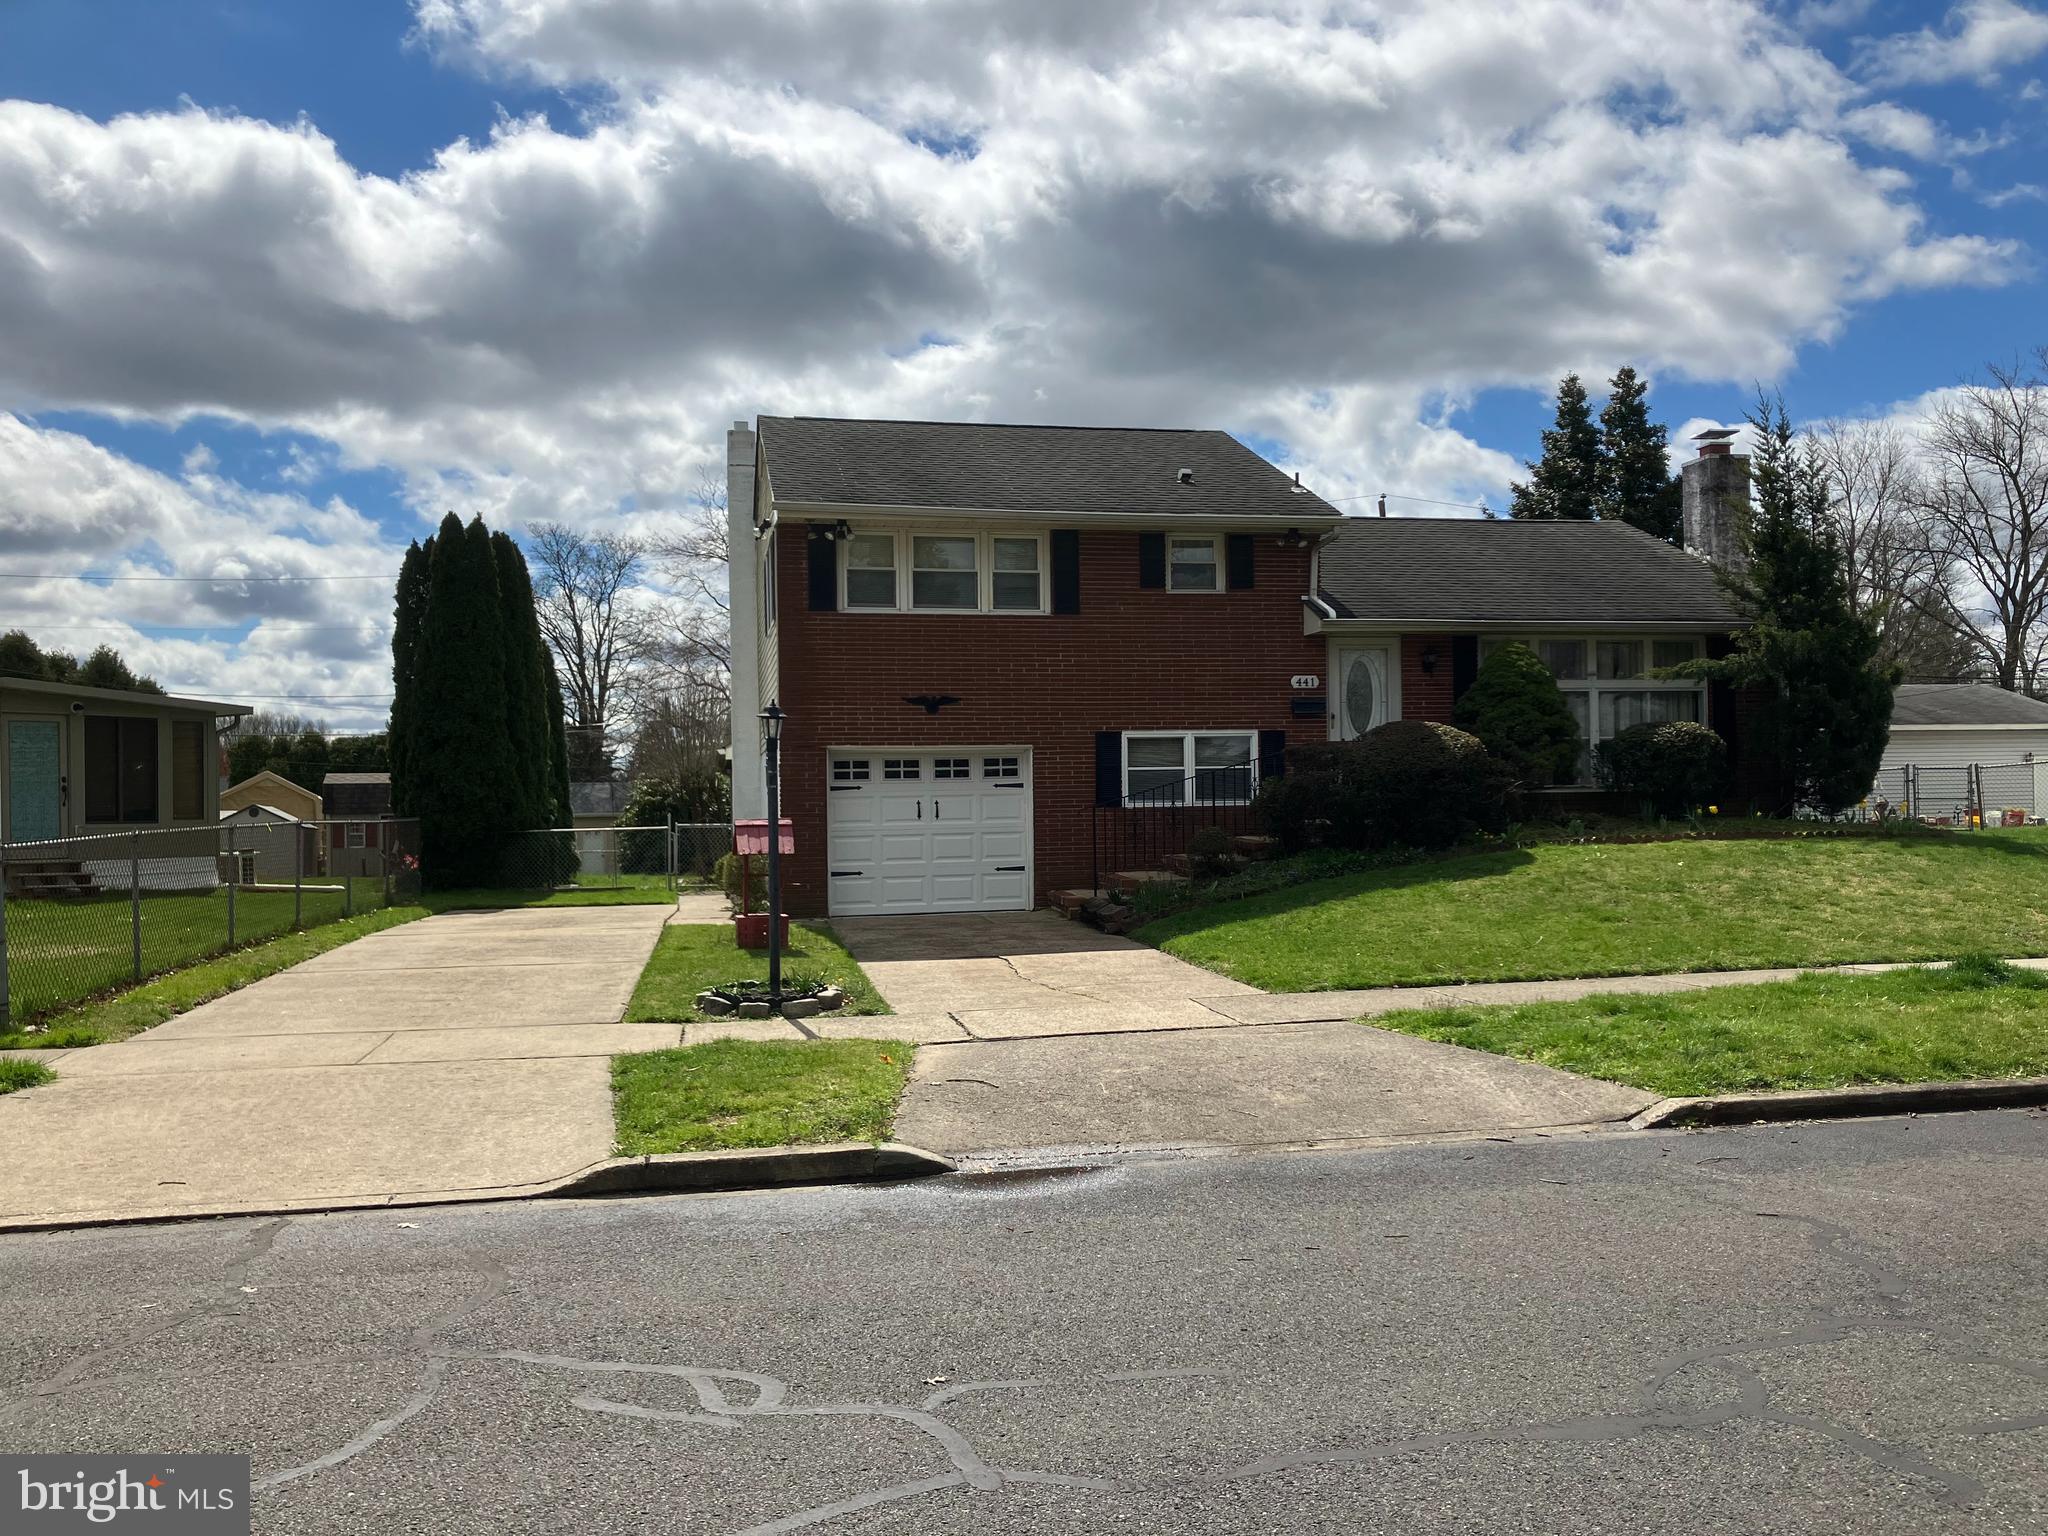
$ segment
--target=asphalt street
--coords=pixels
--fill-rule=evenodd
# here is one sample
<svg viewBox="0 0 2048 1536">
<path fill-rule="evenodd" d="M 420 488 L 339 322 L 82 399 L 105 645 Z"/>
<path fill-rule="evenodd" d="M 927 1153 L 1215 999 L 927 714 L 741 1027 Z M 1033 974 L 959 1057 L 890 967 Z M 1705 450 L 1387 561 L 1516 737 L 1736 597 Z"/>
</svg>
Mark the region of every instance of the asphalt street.
<svg viewBox="0 0 2048 1536">
<path fill-rule="evenodd" d="M 915 1185 L 249 1219 L 0 1238 L 0 1284 L 11 1318 L 0 1344 L 0 1444 L 17 1451 L 253 1451 L 259 1532 L 336 1533 L 1117 1532 L 2043 1532 L 2048 1514 L 2048 1116 L 1998 1113 L 1693 1133 L 1568 1135 L 1358 1151 L 1216 1156 L 961 1176 Z"/>
</svg>

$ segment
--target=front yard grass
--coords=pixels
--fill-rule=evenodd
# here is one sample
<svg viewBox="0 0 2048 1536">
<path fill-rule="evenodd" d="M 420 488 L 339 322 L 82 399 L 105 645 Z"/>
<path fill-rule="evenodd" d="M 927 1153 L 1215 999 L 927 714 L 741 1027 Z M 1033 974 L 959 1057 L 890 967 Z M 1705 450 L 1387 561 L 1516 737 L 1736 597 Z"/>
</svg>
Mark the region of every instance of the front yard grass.
<svg viewBox="0 0 2048 1536">
<path fill-rule="evenodd" d="M 617 887 L 580 886 L 547 890 L 512 888 L 470 888 L 427 892 L 418 899 L 431 911 L 486 910 L 526 907 L 641 905 L 669 905 L 675 902 L 677 894 L 667 889 L 664 877 L 628 877 L 636 883 Z"/>
<path fill-rule="evenodd" d="M 2034 832 L 1540 846 L 1367 871 L 1183 911 L 1146 925 L 1134 935 L 1181 958 L 1267 990 L 1287 991 L 1939 958 L 1980 949 L 2014 957 L 2048 954 L 2048 841 Z"/>
<path fill-rule="evenodd" d="M 709 987 L 743 979 L 765 980 L 767 969 L 766 952 L 740 949 L 731 924 L 671 924 L 665 927 L 635 989 L 625 1017 L 628 1021 L 695 1022 L 705 1017 L 695 1008 L 695 995 Z M 842 986 L 848 999 L 840 1014 L 881 1015 L 891 1011 L 845 948 L 825 929 L 793 923 L 783 963 L 785 981 L 810 979 Z"/>
<path fill-rule="evenodd" d="M 53 1081 L 56 1074 L 44 1063 L 27 1058 L 0 1058 L 0 1096 Z"/>
<path fill-rule="evenodd" d="M 1943 968 L 1864 975 L 1806 976 L 1792 981 L 1667 995 L 1611 995 L 1572 1002 L 1390 1014 L 1370 1021 L 1380 1027 L 1624 1083 L 1668 1096 L 1700 1096 L 1740 1091 L 2026 1076 L 2048 1073 L 2048 976 L 1986 957 L 1970 957 Z"/>
<path fill-rule="evenodd" d="M 897 1041 L 855 1039 L 773 1042 L 726 1040 L 612 1058 L 612 1079 L 619 1154 L 636 1155 L 842 1141 L 880 1142 L 888 1137 L 915 1047 Z"/>
</svg>

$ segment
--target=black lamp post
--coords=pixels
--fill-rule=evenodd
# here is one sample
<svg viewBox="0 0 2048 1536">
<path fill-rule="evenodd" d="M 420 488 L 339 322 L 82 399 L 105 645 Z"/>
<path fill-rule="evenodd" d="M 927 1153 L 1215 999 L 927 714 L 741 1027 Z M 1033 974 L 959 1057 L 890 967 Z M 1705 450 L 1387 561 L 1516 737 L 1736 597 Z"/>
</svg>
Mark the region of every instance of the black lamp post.
<svg viewBox="0 0 2048 1536">
<path fill-rule="evenodd" d="M 777 703 L 772 701 L 761 713 L 765 746 L 765 777 L 768 829 L 767 860 L 767 902 L 769 970 L 768 983 L 770 1007 L 779 1007 L 781 1003 L 781 945 L 779 843 L 779 744 L 785 715 Z"/>
</svg>

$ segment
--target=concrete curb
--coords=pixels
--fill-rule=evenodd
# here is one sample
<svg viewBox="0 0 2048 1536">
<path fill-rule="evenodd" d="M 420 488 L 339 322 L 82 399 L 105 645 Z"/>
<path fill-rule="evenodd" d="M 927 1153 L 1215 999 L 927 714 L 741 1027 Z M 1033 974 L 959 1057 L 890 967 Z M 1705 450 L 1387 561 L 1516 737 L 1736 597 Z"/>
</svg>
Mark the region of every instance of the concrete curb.
<svg viewBox="0 0 2048 1536">
<path fill-rule="evenodd" d="M 910 1179 L 956 1171 L 951 1159 L 905 1143 L 843 1143 L 614 1158 L 595 1163 L 561 1178 L 526 1184 L 465 1189 L 415 1190 L 365 1195 L 336 1195 L 125 1211 L 96 1211 L 0 1216 L 0 1234 L 48 1232 L 163 1222 L 413 1209 L 437 1205 L 681 1192 L 731 1192 L 809 1184 Z"/>
<path fill-rule="evenodd" d="M 1892 1085 L 1871 1085 L 1831 1089 L 1741 1093 L 1713 1097 L 1664 1099 L 1635 1115 L 1626 1124 L 1637 1130 L 1717 1126 L 1867 1116 L 1949 1112 L 2048 1105 L 2048 1077 Z"/>
</svg>

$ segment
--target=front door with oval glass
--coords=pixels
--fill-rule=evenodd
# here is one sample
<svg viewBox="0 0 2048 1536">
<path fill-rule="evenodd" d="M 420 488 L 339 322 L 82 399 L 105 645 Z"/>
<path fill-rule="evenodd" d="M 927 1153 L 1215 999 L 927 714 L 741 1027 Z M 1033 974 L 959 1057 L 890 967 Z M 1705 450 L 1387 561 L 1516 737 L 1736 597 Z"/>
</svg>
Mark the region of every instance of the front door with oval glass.
<svg viewBox="0 0 2048 1536">
<path fill-rule="evenodd" d="M 1354 739 L 1388 720 L 1388 683 L 1389 649 L 1383 646 L 1347 648 L 1339 650 L 1335 672 L 1337 729 L 1335 733 L 1339 739 Z"/>
</svg>

